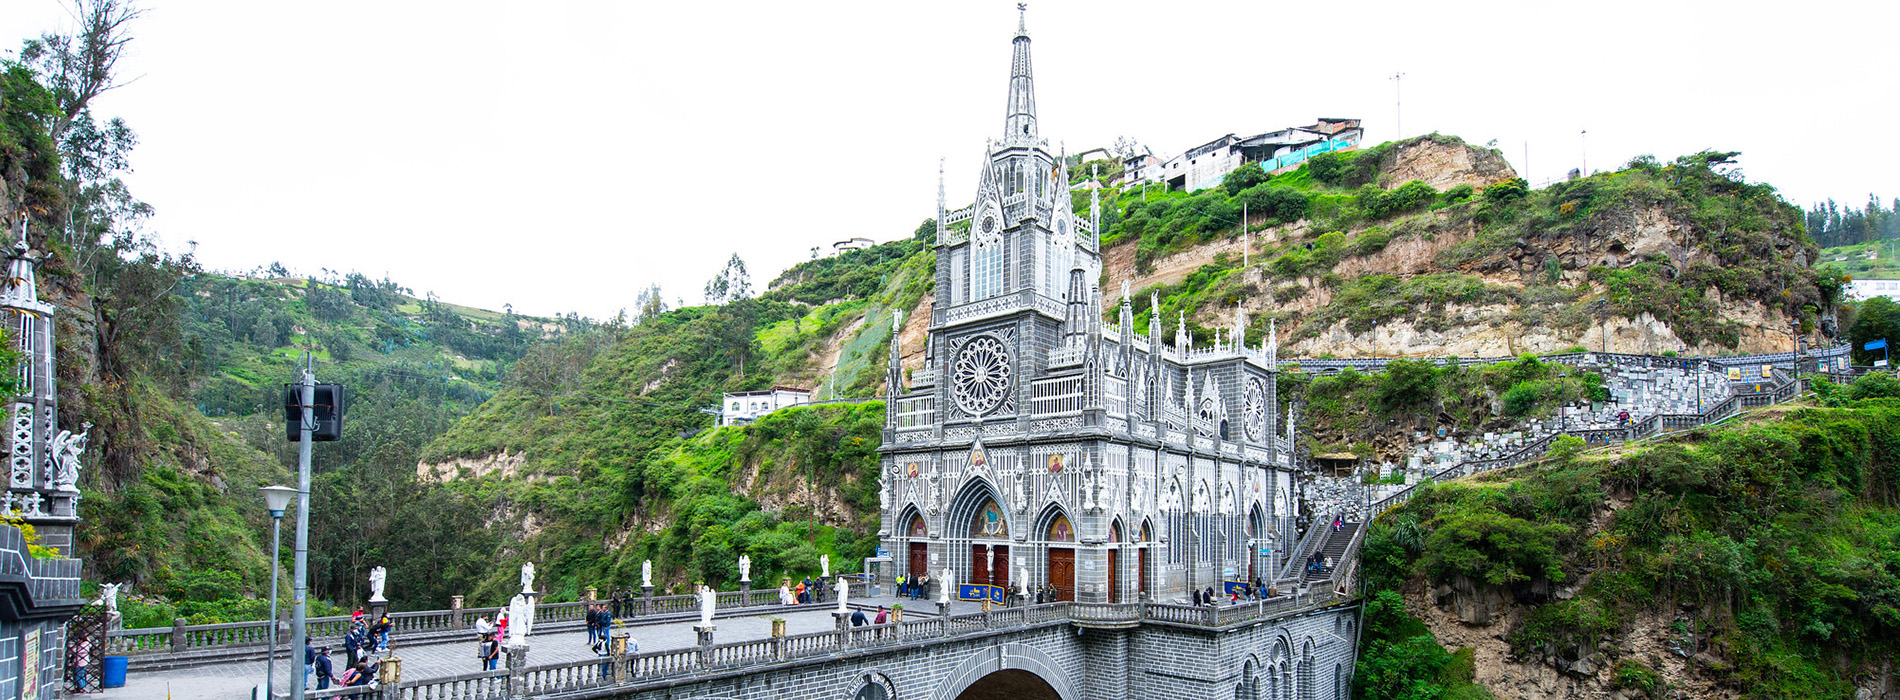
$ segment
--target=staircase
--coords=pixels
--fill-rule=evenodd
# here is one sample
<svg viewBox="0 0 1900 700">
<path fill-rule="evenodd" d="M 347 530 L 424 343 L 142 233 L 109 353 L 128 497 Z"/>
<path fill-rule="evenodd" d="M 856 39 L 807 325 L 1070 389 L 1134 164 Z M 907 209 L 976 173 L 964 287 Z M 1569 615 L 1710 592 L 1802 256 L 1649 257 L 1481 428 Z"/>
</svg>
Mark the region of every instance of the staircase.
<svg viewBox="0 0 1900 700">
<path fill-rule="evenodd" d="M 1326 567 L 1319 573 L 1308 572 L 1302 564 L 1303 580 L 1309 581 L 1332 578 L 1335 568 L 1345 563 L 1347 556 L 1358 556 L 1358 552 L 1348 550 L 1352 545 L 1356 535 L 1363 524 L 1356 522 L 1346 522 L 1338 532 L 1332 532 L 1330 523 L 1319 525 L 1328 529 L 1325 538 L 1318 549 L 1322 561 L 1330 558 L 1332 566 Z"/>
</svg>

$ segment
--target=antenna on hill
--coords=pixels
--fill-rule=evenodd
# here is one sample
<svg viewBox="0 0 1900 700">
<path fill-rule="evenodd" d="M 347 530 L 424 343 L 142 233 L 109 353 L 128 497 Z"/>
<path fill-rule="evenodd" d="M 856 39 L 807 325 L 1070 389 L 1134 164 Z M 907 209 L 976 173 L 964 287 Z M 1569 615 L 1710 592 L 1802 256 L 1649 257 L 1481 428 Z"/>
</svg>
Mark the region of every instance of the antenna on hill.
<svg viewBox="0 0 1900 700">
<path fill-rule="evenodd" d="M 1394 81 L 1395 85 L 1395 130 L 1396 134 L 1395 139 L 1403 137 L 1402 123 L 1401 92 L 1402 77 L 1406 74 L 1402 72 L 1396 72 L 1390 79 Z"/>
<path fill-rule="evenodd" d="M 1582 166 L 1581 171 L 1584 177 L 1589 177 L 1589 172 L 1587 165 L 1587 128 L 1580 131 L 1580 157 Z"/>
</svg>

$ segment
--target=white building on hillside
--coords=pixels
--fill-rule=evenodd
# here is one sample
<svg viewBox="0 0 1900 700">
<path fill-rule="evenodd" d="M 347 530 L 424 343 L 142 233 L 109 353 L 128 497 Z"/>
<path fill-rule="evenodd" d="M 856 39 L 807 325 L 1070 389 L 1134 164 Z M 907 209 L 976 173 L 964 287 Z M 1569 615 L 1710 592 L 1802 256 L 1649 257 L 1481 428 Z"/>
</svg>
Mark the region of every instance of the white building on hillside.
<svg viewBox="0 0 1900 700">
<path fill-rule="evenodd" d="M 761 417 L 778 409 L 792 406 L 810 404 L 812 391 L 790 387 L 776 386 L 768 390 L 726 393 L 722 396 L 719 426 L 723 427 L 748 424 Z"/>
<path fill-rule="evenodd" d="M 1893 299 L 1900 300 L 1900 279 L 1854 279 L 1849 283 L 1848 298 L 1854 300 L 1865 300 L 1874 297 L 1886 297 Z"/>
<path fill-rule="evenodd" d="M 1316 124 L 1300 127 L 1292 127 L 1245 137 L 1229 134 L 1191 149 L 1164 161 L 1152 156 L 1138 156 L 1125 161 L 1124 181 L 1164 183 L 1171 189 L 1191 191 L 1218 186 L 1226 174 L 1247 163 L 1258 163 L 1268 173 L 1294 168 L 1314 155 L 1357 147 L 1363 137 L 1360 120 L 1321 118 Z"/>
</svg>

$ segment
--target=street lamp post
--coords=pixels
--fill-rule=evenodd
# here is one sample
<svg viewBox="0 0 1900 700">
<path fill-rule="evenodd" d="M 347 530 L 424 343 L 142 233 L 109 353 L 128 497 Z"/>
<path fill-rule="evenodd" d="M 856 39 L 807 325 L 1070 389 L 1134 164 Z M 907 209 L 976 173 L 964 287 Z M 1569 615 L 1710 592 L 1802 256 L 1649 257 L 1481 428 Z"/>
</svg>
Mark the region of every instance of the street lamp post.
<svg viewBox="0 0 1900 700">
<path fill-rule="evenodd" d="M 279 563 L 281 521 L 291 498 L 298 493 L 297 489 L 283 486 L 267 486 L 259 489 L 266 501 L 267 508 L 273 520 L 273 542 L 271 578 L 269 652 L 267 659 L 267 673 L 264 686 L 266 700 L 274 700 L 273 690 L 275 653 L 277 634 L 277 618 Z"/>
</svg>

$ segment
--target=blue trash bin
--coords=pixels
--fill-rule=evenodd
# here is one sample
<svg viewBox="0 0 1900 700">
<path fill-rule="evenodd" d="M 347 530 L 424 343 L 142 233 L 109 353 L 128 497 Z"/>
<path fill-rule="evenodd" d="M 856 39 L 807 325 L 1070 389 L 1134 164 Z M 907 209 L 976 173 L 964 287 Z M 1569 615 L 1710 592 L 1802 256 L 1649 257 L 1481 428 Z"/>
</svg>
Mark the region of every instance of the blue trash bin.
<svg viewBox="0 0 1900 700">
<path fill-rule="evenodd" d="M 123 656 L 104 656 L 103 681 L 104 688 L 119 688 L 125 686 L 127 673 L 129 657 Z"/>
</svg>

